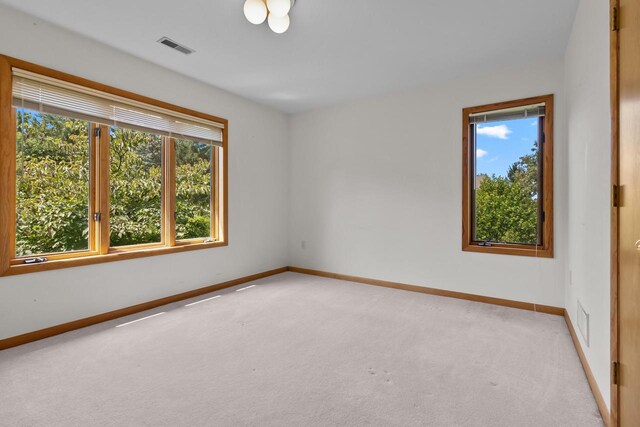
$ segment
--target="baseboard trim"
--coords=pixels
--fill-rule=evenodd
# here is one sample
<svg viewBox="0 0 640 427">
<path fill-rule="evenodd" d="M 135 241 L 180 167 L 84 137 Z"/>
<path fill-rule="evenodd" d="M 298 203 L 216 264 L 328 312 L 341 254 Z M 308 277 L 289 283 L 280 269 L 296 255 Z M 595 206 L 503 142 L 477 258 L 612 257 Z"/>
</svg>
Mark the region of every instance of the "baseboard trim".
<svg viewBox="0 0 640 427">
<path fill-rule="evenodd" d="M 577 336 L 568 312 L 565 309 L 564 314 L 564 318 L 571 335 L 575 347 L 584 371 L 601 415 L 606 426 L 610 426 L 610 414 L 590 367 Z"/>
<path fill-rule="evenodd" d="M 191 298 L 259 279 L 282 273 L 288 270 L 287 266 L 271 270 L 247 276 L 170 296 L 112 311 L 62 324 L 39 330 L 4 339 L 0 340 L 0 350 L 6 349 L 64 333 L 133 314 L 168 304 Z"/>
<path fill-rule="evenodd" d="M 382 280 L 361 277 L 327 272 L 316 270 L 289 266 L 288 270 L 293 272 L 324 277 L 360 283 L 421 293 L 439 296 L 448 297 L 484 303 L 539 312 L 556 315 L 563 316 L 565 311 L 564 308 L 498 298 L 483 296 L 479 295 L 439 289 Z"/>
</svg>

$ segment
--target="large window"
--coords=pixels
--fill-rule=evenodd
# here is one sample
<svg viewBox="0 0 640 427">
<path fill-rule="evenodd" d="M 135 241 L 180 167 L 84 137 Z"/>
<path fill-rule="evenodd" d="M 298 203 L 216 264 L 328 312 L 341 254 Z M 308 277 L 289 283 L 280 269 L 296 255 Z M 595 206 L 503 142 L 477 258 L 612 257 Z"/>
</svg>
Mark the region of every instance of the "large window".
<svg viewBox="0 0 640 427">
<path fill-rule="evenodd" d="M 38 67 L 24 62 L 0 56 L 0 225 L 0 275 L 12 274 L 225 245 L 226 241 L 225 188 L 226 120 L 184 109 Z"/>
<path fill-rule="evenodd" d="M 553 95 L 545 96 L 463 109 L 463 250 L 517 255 L 553 257 L 553 181 L 552 177 L 553 137 Z"/>
</svg>

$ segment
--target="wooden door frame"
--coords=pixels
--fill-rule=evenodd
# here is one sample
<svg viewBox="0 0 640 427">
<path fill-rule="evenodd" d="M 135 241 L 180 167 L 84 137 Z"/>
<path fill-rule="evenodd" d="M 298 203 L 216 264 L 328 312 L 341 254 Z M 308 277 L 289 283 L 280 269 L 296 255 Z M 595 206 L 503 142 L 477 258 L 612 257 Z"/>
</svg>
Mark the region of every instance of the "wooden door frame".
<svg viewBox="0 0 640 427">
<path fill-rule="evenodd" d="M 613 27 L 614 19 L 620 19 L 614 16 L 614 11 L 619 11 L 619 0 L 610 0 L 610 22 L 612 23 L 610 33 L 610 92 L 611 114 L 611 176 L 612 192 L 611 215 L 611 229 L 610 290 L 610 324 L 610 348 L 611 366 L 618 361 L 619 353 L 619 324 L 618 320 L 619 258 L 618 248 L 619 228 L 619 216 L 617 202 L 612 198 L 619 197 L 619 161 L 619 42 L 618 29 Z M 619 426 L 619 388 L 611 378 L 610 384 L 610 426 L 615 427 Z"/>
</svg>

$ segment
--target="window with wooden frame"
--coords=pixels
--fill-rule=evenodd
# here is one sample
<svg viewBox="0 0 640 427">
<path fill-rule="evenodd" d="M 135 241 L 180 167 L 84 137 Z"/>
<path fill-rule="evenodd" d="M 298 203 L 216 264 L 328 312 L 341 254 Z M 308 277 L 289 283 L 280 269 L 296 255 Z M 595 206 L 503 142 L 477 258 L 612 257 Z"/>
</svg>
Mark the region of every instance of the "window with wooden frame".
<svg viewBox="0 0 640 427">
<path fill-rule="evenodd" d="M 147 98 L 8 57 L 0 57 L 0 276 L 227 245 L 226 187 L 227 133 L 228 124 L 226 120 Z"/>
<path fill-rule="evenodd" d="M 541 96 L 463 109 L 463 154 L 462 249 L 466 251 L 551 258 L 553 254 L 553 95 Z"/>
</svg>

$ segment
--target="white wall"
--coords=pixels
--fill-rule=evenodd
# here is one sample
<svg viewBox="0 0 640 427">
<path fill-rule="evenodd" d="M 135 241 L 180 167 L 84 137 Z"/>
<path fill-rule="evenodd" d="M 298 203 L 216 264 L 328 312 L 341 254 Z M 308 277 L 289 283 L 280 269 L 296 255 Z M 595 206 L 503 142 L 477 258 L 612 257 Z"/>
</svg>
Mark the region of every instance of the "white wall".
<svg viewBox="0 0 640 427">
<path fill-rule="evenodd" d="M 609 398 L 609 143 L 607 3 L 597 0 L 581 0 L 564 62 L 546 64 L 413 90 L 289 117 L 274 111 L 0 6 L 0 53 L 6 54 L 169 102 L 230 119 L 229 193 L 230 243 L 228 247 L 17 276 L 0 279 L 0 339 L 289 264 L 297 266 L 563 307 L 565 303 L 574 322 L 578 298 L 591 314 L 591 346 L 583 348 L 607 402 Z M 463 107 L 548 93 L 556 94 L 555 141 L 555 259 L 542 259 L 461 252 L 461 111 Z"/>
<path fill-rule="evenodd" d="M 229 247 L 204 250 L 10 277 L 0 278 L 0 339 L 74 320 L 243 276 L 287 265 L 288 177 L 288 116 L 182 76 L 115 50 L 0 6 L 0 53 L 15 57 L 186 107 L 229 119 Z M 182 56 L 176 53 L 176 60 L 182 60 Z"/>
<path fill-rule="evenodd" d="M 589 347 L 579 334 L 583 349 L 606 403 L 610 401 L 609 375 L 610 313 L 610 161 L 609 53 L 608 2 L 600 0 L 582 0 L 578 8 L 565 58 L 565 80 L 568 136 L 569 206 L 568 227 L 569 239 L 566 296 L 565 303 L 573 324 L 577 326 L 577 302 L 578 298 L 590 315 L 590 343 Z"/>
<path fill-rule="evenodd" d="M 290 256 L 292 265 L 302 267 L 562 307 L 564 303 L 567 199 L 566 176 L 566 138 L 563 113 L 563 63 L 549 64 L 505 71 L 488 76 L 452 82 L 292 116 L 291 123 L 291 197 Z M 462 108 L 471 106 L 544 94 L 555 93 L 555 259 L 548 259 L 461 252 L 461 131 Z"/>
</svg>

